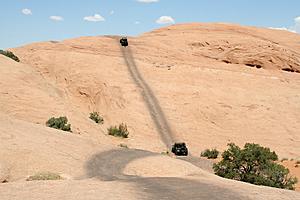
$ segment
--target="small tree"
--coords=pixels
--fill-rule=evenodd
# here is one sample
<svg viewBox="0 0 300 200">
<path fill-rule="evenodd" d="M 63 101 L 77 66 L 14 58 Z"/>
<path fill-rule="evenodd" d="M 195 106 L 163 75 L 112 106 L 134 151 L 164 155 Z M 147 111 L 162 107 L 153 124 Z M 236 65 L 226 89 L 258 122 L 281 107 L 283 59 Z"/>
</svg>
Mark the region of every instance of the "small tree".
<svg viewBox="0 0 300 200">
<path fill-rule="evenodd" d="M 91 114 L 90 112 L 90 117 L 89 118 L 93 120 L 95 122 L 99 124 L 103 124 L 104 123 L 104 119 L 100 116 L 98 112 L 92 112 Z"/>
<path fill-rule="evenodd" d="M 216 159 L 218 157 L 219 153 L 219 151 L 215 149 L 210 150 L 208 149 L 207 149 L 201 153 L 202 158 L 203 157 L 207 157 L 209 159 Z"/>
<path fill-rule="evenodd" d="M 261 147 L 260 145 L 247 143 L 243 149 L 232 143 L 228 144 L 229 149 L 223 152 L 221 161 L 213 166 L 214 172 L 218 175 L 222 177 L 237 180 L 254 184 L 287 189 L 294 189 L 294 184 L 297 184 L 297 179 L 289 176 L 289 170 L 273 161 L 278 161 L 278 157 L 275 152 L 271 152 L 269 148 Z"/>
<path fill-rule="evenodd" d="M 20 62 L 19 58 L 13 54 L 14 53 L 10 51 L 6 51 L 0 50 L 0 54 L 1 54 L 10 58 L 16 61 L 16 62 Z"/>
<path fill-rule="evenodd" d="M 129 133 L 127 129 L 127 125 L 123 123 L 118 126 L 120 127 L 115 126 L 111 126 L 108 130 L 108 134 L 116 137 L 128 138 Z"/>
<path fill-rule="evenodd" d="M 66 123 L 68 123 L 68 121 L 67 117 L 63 117 L 55 118 L 53 117 L 49 119 L 46 123 L 47 126 L 53 128 L 65 131 L 71 132 L 71 125 Z"/>
</svg>

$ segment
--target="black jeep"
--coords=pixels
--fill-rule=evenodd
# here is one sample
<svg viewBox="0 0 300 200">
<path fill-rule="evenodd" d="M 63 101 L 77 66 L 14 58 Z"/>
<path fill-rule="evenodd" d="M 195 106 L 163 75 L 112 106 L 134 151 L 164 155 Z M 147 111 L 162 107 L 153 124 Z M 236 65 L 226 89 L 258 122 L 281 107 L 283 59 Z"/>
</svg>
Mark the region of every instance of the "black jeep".
<svg viewBox="0 0 300 200">
<path fill-rule="evenodd" d="M 128 45 L 128 41 L 126 37 L 124 37 L 120 39 L 120 44 L 125 47 L 129 46 Z"/>
<path fill-rule="evenodd" d="M 175 143 L 172 147 L 172 153 L 173 153 L 177 156 L 187 156 L 188 154 L 188 150 L 185 143 Z"/>
</svg>

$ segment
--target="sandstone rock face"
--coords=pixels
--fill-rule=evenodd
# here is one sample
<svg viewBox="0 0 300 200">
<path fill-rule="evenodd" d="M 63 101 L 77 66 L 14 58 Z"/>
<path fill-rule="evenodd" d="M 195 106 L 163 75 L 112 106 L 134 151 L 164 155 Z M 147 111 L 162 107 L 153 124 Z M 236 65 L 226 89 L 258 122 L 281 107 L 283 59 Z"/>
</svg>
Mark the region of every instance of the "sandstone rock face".
<svg viewBox="0 0 300 200">
<path fill-rule="evenodd" d="M 285 47 L 267 40 L 260 39 L 258 43 L 252 44 L 250 41 L 246 42 L 240 42 L 236 43 L 233 41 L 224 40 L 226 41 L 210 41 L 206 43 L 199 46 L 199 43 L 192 43 L 191 45 L 195 51 L 205 57 L 221 61 L 230 64 L 242 64 L 247 66 L 252 67 L 267 69 L 278 69 L 291 72 L 295 72 L 300 73 L 300 56 L 298 53 L 291 50 Z"/>
<path fill-rule="evenodd" d="M 11 49 L 20 59 L 20 64 L 0 55 L 0 163 L 13 163 L 10 168 L 0 165 L 0 182 L 9 179 L 10 184 L 1 184 L 0 193 L 5 195 L 4 200 L 19 199 L 36 199 L 37 195 L 59 199 L 88 199 L 87 197 L 112 199 L 113 191 L 117 189 L 119 195 L 130 194 L 134 195 L 145 190 L 125 181 L 103 182 L 95 177 L 87 177 L 87 164 L 94 155 L 102 154 L 106 156 L 107 151 L 118 149 L 121 143 L 129 147 L 132 151 L 136 149 L 159 153 L 168 150 L 162 141 L 154 121 L 145 101 L 144 89 L 134 81 L 120 49 L 119 38 L 110 36 L 101 37 L 84 37 L 56 42 L 42 42 Z M 206 149 L 216 148 L 221 151 L 227 148 L 228 143 L 233 142 L 241 146 L 248 142 L 258 143 L 271 148 L 282 158 L 296 159 L 300 157 L 300 76 L 299 72 L 300 36 L 289 32 L 226 24 L 195 24 L 172 25 L 135 37 L 128 37 L 129 47 L 140 75 L 152 91 L 176 139 L 186 143 L 191 154 L 199 159 L 200 152 Z M 278 190 L 229 181 L 218 178 L 208 172 L 196 169 L 189 163 L 183 163 L 169 158 L 155 157 L 135 160 L 116 169 L 124 170 L 125 175 L 151 177 L 175 177 L 185 179 L 202 179 L 203 183 L 213 183 L 219 187 L 233 188 L 240 193 L 255 199 L 299 199 L 299 193 Z M 66 175 L 66 180 L 59 182 L 21 182 L 27 177 L 41 171 L 48 171 Z M 73 132 L 68 134 L 45 126 L 45 123 L 50 117 L 67 116 Z M 108 127 L 122 123 L 128 124 L 129 138 L 124 140 L 106 135 Z M 104 118 L 104 124 L 99 126 L 89 119 L 89 114 L 96 111 Z M 294 168 L 293 175 L 300 177 L 300 168 Z M 110 167 L 111 163 L 99 159 L 99 163 Z M 70 188 L 68 195 L 74 195 L 73 198 L 63 197 Z M 108 161 L 117 161 L 112 157 L 106 157 Z M 132 195 L 126 199 L 135 199 Z M 16 194 L 14 199 L 11 193 Z"/>
<path fill-rule="evenodd" d="M 198 24 L 190 24 L 176 25 L 151 32 L 143 35 L 150 38 L 161 38 L 164 44 L 173 44 L 184 50 L 181 54 L 187 54 L 191 57 L 197 56 L 212 59 L 230 64 L 241 64 L 246 66 L 267 69 L 277 69 L 292 72 L 300 72 L 300 55 L 299 50 L 300 46 L 299 39 L 300 35 L 283 31 L 277 31 L 266 29 L 260 29 L 252 27 L 242 27 L 237 25 L 223 24 Z"/>
<path fill-rule="evenodd" d="M 242 145 L 246 142 L 256 142 L 274 149 L 283 157 L 300 156 L 298 131 L 300 127 L 298 117 L 300 113 L 299 96 L 300 36 L 291 32 L 226 24 L 209 24 L 196 23 L 169 26 L 135 37 L 128 38 L 133 57 L 142 77 L 154 92 L 177 139 L 188 142 L 191 152 L 197 154 L 206 148 L 217 147 L 223 150 L 228 142 L 235 142 Z M 149 111 L 145 103 L 142 89 L 134 83 L 120 49 L 119 38 L 106 36 L 104 37 L 84 37 L 57 42 L 42 42 L 11 49 L 20 59 L 21 63 L 3 60 L 2 75 L 0 82 L 3 86 L 0 91 L 7 95 L 1 95 L 1 111 L 25 121 L 42 124 L 53 115 L 67 115 L 75 132 L 97 142 L 110 140 L 99 133 L 99 131 L 105 132 L 110 125 L 127 122 L 132 138 L 129 145 L 159 152 L 166 150 L 157 133 Z M 85 116 L 93 111 L 99 111 L 104 117 L 106 122 L 100 130 L 92 128 Z"/>
</svg>

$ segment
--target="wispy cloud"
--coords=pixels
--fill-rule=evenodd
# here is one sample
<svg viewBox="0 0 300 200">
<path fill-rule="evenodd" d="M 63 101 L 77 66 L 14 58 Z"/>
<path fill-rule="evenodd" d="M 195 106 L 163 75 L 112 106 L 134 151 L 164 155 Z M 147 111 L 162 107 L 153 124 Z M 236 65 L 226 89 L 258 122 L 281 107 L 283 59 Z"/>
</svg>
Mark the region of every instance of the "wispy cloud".
<svg viewBox="0 0 300 200">
<path fill-rule="evenodd" d="M 174 24 L 175 22 L 175 20 L 170 16 L 161 16 L 160 18 L 156 20 L 156 23 L 161 24 Z"/>
<path fill-rule="evenodd" d="M 295 33 L 297 32 L 291 29 L 289 29 L 285 27 L 268 27 L 271 29 L 278 30 L 282 30 L 291 32 Z"/>
<path fill-rule="evenodd" d="M 30 9 L 26 8 L 24 8 L 23 10 L 22 8 L 22 13 L 25 15 L 32 15 L 32 11 Z"/>
<path fill-rule="evenodd" d="M 270 29 L 283 30 L 295 33 L 300 33 L 300 16 L 299 16 L 295 18 L 294 19 L 294 25 L 288 28 L 286 27 L 278 27 L 280 28 L 276 27 L 269 27 Z"/>
<path fill-rule="evenodd" d="M 113 15 L 115 13 L 114 10 L 111 10 L 110 13 L 110 15 Z"/>
<path fill-rule="evenodd" d="M 54 21 L 62 21 L 65 19 L 63 17 L 59 16 L 51 16 L 48 18 Z"/>
<path fill-rule="evenodd" d="M 298 33 L 300 33 L 300 16 L 299 16 L 295 18 L 294 19 L 294 24 L 295 22 L 294 26 L 293 26 L 290 28 Z"/>
<path fill-rule="evenodd" d="M 152 3 L 159 2 L 159 0 L 137 0 L 137 2 L 144 3 Z"/>
<path fill-rule="evenodd" d="M 87 21 L 92 22 L 96 22 L 105 21 L 105 18 L 103 17 L 99 14 L 95 14 L 94 16 L 88 16 L 84 17 L 84 20 Z"/>
<path fill-rule="evenodd" d="M 140 21 L 135 21 L 134 24 L 139 25 L 140 23 Z"/>
</svg>

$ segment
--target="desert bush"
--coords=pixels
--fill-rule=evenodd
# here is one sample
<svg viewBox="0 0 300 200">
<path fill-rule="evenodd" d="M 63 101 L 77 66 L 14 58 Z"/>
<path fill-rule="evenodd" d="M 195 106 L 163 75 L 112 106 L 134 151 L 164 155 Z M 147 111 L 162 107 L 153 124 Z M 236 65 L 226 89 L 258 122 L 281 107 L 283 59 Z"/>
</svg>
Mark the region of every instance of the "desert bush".
<svg viewBox="0 0 300 200">
<path fill-rule="evenodd" d="M 104 123 L 104 119 L 100 116 L 98 112 L 92 112 L 91 114 L 90 112 L 90 117 L 89 118 L 95 122 L 99 124 L 103 124 Z"/>
<path fill-rule="evenodd" d="M 219 151 L 215 149 L 209 150 L 211 149 L 207 149 L 201 153 L 201 157 L 207 157 L 209 159 L 216 159 L 218 157 L 219 153 Z"/>
<path fill-rule="evenodd" d="M 19 58 L 15 55 L 14 56 L 13 52 L 9 51 L 6 51 L 0 50 L 0 54 L 1 54 L 14 60 L 17 62 L 20 62 Z"/>
<path fill-rule="evenodd" d="M 55 118 L 53 117 L 49 119 L 46 123 L 47 126 L 53 128 L 65 131 L 71 132 L 71 125 L 66 123 L 68 123 L 68 121 L 67 117 L 63 117 Z"/>
<path fill-rule="evenodd" d="M 127 129 L 127 125 L 123 123 L 118 126 L 120 127 L 115 126 L 111 126 L 108 130 L 108 134 L 116 137 L 128 138 L 129 133 Z"/>
<path fill-rule="evenodd" d="M 27 181 L 31 181 L 46 180 L 60 180 L 63 178 L 58 174 L 50 172 L 41 172 L 39 173 L 38 173 L 32 176 L 30 176 L 25 180 Z"/>
<path fill-rule="evenodd" d="M 129 147 L 125 144 L 121 144 L 123 143 L 119 144 L 119 147 L 128 149 Z"/>
<path fill-rule="evenodd" d="M 166 151 L 162 151 L 161 154 L 164 155 L 170 155 L 170 153 L 167 149 Z"/>
<path fill-rule="evenodd" d="M 242 149 L 233 143 L 230 143 L 228 149 L 222 153 L 222 160 L 218 163 L 213 165 L 214 173 L 222 177 L 236 180 L 251 183 L 257 185 L 261 185 L 279 188 L 289 189 L 293 190 L 294 186 L 297 182 L 296 178 L 289 176 L 289 170 L 283 166 L 274 162 L 278 160 L 278 157 L 275 152 L 271 152 L 269 148 L 261 147 L 260 145 L 247 143 Z"/>
</svg>

